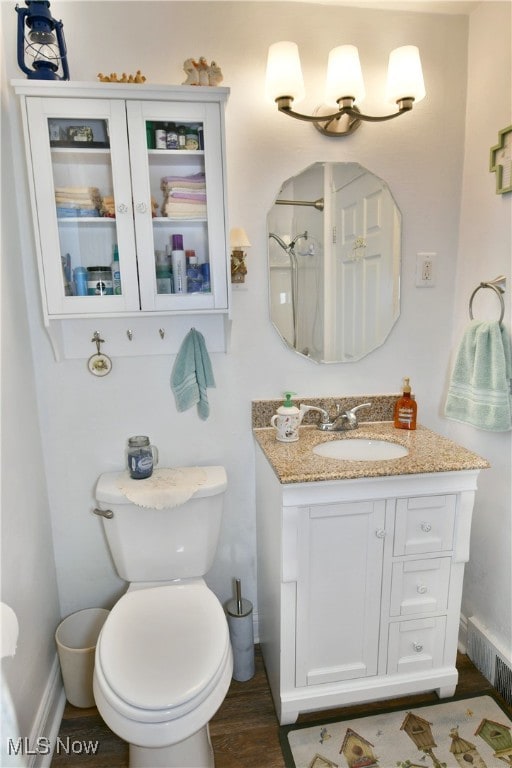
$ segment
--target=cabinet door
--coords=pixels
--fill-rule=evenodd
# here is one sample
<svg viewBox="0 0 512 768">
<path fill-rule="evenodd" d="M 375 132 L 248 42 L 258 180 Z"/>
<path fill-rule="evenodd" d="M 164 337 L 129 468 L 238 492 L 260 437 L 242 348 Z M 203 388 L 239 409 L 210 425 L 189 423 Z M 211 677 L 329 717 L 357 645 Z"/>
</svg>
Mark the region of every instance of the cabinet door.
<svg viewBox="0 0 512 768">
<path fill-rule="evenodd" d="M 139 310 L 139 303 L 133 222 L 131 185 L 124 101 L 108 100 L 28 97 L 27 102 L 27 117 L 32 167 L 31 192 L 39 241 L 40 273 L 48 316 L 100 315 Z M 121 285 L 115 295 L 109 271 L 115 246 L 119 253 Z M 84 271 L 81 278 L 76 269 Z"/>
<path fill-rule="evenodd" d="M 130 151 L 134 194 L 134 213 L 142 309 L 187 311 L 227 309 L 227 255 L 223 167 L 224 157 L 221 111 L 222 107 L 217 103 L 139 102 L 127 102 Z M 199 281 L 172 272 L 172 289 L 160 278 L 165 273 L 166 257 L 174 235 L 181 235 L 184 251 L 193 251 L 199 263 Z M 199 137 L 199 147 L 191 149 L 166 149 L 153 147 L 155 130 L 168 129 L 171 124 Z"/>
<path fill-rule="evenodd" d="M 377 663 L 385 513 L 385 502 L 378 500 L 309 507 L 303 510 L 298 530 L 299 568 L 297 587 L 297 605 L 296 686 L 312 685 L 375 675 L 377 671 Z"/>
</svg>

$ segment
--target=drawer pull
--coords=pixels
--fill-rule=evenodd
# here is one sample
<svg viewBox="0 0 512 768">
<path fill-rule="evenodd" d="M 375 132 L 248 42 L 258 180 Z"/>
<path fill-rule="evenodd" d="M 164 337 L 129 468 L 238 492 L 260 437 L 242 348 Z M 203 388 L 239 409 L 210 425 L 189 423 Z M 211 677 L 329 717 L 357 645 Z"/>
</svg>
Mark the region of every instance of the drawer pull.
<svg viewBox="0 0 512 768">
<path fill-rule="evenodd" d="M 428 591 L 428 587 L 425 585 L 422 584 L 417 586 L 417 592 L 420 594 L 424 594 Z"/>
<path fill-rule="evenodd" d="M 386 534 L 386 533 L 385 529 L 380 528 L 376 530 L 376 537 L 380 539 L 381 539 L 385 538 Z"/>
<path fill-rule="evenodd" d="M 146 213 L 148 209 L 146 203 L 142 202 L 136 205 L 136 209 L 138 213 L 144 214 Z"/>
<path fill-rule="evenodd" d="M 118 205 L 117 208 L 118 213 L 123 214 L 125 214 L 129 211 L 128 206 L 123 203 L 122 203 Z"/>
<path fill-rule="evenodd" d="M 430 532 L 432 530 L 432 526 L 431 523 L 427 522 L 423 522 L 422 524 L 421 522 L 421 530 L 426 533 Z"/>
<path fill-rule="evenodd" d="M 423 644 L 418 642 L 414 642 L 413 645 L 414 650 L 418 653 L 421 653 L 423 650 Z"/>
</svg>

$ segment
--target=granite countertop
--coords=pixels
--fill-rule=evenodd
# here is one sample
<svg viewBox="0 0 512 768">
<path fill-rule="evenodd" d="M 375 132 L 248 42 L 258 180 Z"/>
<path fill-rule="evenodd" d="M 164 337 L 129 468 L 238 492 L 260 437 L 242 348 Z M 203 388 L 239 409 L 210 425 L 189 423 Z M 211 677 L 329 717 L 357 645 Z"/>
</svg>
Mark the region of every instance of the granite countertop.
<svg viewBox="0 0 512 768">
<path fill-rule="evenodd" d="M 414 474 L 483 469 L 490 466 L 486 460 L 452 441 L 420 425 L 413 431 L 396 429 L 391 421 L 376 422 L 361 422 L 356 430 L 328 433 L 322 432 L 314 426 L 300 426 L 299 431 L 299 441 L 291 443 L 277 442 L 275 429 L 267 427 L 257 427 L 253 429 L 253 434 L 280 482 L 284 484 L 393 476 Z M 331 440 L 349 439 L 351 438 L 383 439 L 406 446 L 409 450 L 409 455 L 396 459 L 366 462 L 342 460 L 322 457 L 313 453 L 312 448 L 319 443 Z"/>
</svg>

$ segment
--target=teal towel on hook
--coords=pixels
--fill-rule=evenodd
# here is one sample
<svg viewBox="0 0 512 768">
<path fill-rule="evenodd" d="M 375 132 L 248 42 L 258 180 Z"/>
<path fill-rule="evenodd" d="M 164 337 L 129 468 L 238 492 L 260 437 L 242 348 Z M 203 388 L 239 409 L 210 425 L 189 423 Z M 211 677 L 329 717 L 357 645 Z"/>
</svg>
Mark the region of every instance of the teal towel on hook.
<svg viewBox="0 0 512 768">
<path fill-rule="evenodd" d="M 512 379 L 511 344 L 507 331 L 498 321 L 486 322 L 472 320 L 465 332 L 458 350 L 445 405 L 445 415 L 451 419 L 468 423 L 478 428 L 493 431 L 506 431 L 512 428 L 511 377 Z"/>
<path fill-rule="evenodd" d="M 207 393 L 207 387 L 216 387 L 211 363 L 203 335 L 192 327 L 183 341 L 175 361 L 171 376 L 171 388 L 174 394 L 178 411 L 182 412 L 197 404 L 198 414 L 203 421 L 209 417 L 209 405 Z"/>
</svg>

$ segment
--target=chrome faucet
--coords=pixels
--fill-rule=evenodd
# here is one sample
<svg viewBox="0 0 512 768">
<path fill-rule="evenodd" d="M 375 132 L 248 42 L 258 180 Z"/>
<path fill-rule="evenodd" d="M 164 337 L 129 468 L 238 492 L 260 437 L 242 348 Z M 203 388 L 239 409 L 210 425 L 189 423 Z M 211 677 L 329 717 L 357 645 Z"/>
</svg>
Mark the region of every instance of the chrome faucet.
<svg viewBox="0 0 512 768">
<path fill-rule="evenodd" d="M 311 406 L 300 405 L 300 409 L 302 413 L 309 411 L 320 411 L 320 418 L 317 424 L 318 429 L 325 431 L 344 431 L 358 428 L 358 421 L 357 412 L 362 408 L 371 407 L 371 403 L 363 403 L 349 410 L 340 412 L 340 404 L 336 405 L 337 411 L 336 416 L 331 420 L 328 412 L 324 409 Z"/>
</svg>

